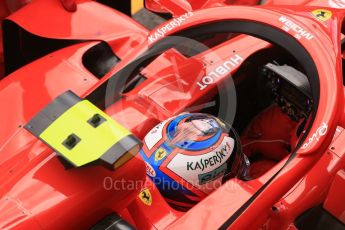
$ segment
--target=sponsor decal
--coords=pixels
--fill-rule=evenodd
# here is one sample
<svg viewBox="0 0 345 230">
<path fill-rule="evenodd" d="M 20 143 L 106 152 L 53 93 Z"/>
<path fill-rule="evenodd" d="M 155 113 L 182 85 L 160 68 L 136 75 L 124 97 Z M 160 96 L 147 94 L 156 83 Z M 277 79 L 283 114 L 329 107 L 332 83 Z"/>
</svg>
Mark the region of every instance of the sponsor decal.
<svg viewBox="0 0 345 230">
<path fill-rule="evenodd" d="M 328 21 L 332 16 L 332 12 L 328 10 L 322 9 L 319 9 L 312 11 L 312 15 L 318 20 L 324 22 Z"/>
<path fill-rule="evenodd" d="M 210 181 L 212 181 L 224 175 L 227 171 L 227 165 L 225 162 L 224 164 L 214 170 L 210 172 L 198 175 L 199 180 L 199 184 L 201 185 L 206 183 Z"/>
<path fill-rule="evenodd" d="M 143 189 L 141 192 L 140 192 L 138 196 L 139 198 L 145 205 L 150 206 L 151 206 L 152 202 L 152 196 L 148 188 Z"/>
<path fill-rule="evenodd" d="M 214 165 L 223 163 L 223 160 L 226 159 L 226 156 L 229 155 L 229 150 L 230 152 L 231 147 L 229 143 L 226 143 L 219 151 L 215 151 L 215 154 L 206 158 L 201 158 L 200 160 L 196 161 L 187 161 L 186 164 L 187 171 L 201 170 L 202 172 L 209 167 Z"/>
<path fill-rule="evenodd" d="M 148 38 L 150 43 L 154 42 L 160 38 L 166 37 L 165 36 L 165 34 L 170 31 L 182 25 L 183 22 L 193 15 L 193 12 L 188 12 L 178 17 L 171 20 L 167 23 L 165 24 L 161 27 L 151 33 Z"/>
<path fill-rule="evenodd" d="M 316 131 L 302 147 L 302 149 L 307 149 L 312 143 L 316 141 L 317 143 L 323 135 L 324 136 L 325 136 L 328 130 L 328 126 L 324 121 L 321 125 Z"/>
<path fill-rule="evenodd" d="M 207 182 L 215 179 L 221 177 L 222 167 L 230 157 L 233 151 L 235 142 L 234 138 L 228 137 L 224 137 L 221 143 L 218 147 L 207 152 L 203 154 L 197 155 L 186 155 L 189 153 L 177 153 L 175 157 L 168 163 L 167 168 L 173 172 L 179 177 L 196 187 L 202 189 Z"/>
<path fill-rule="evenodd" d="M 156 173 L 154 169 L 151 165 L 146 162 L 145 161 L 146 165 L 146 171 L 147 175 L 152 176 L 150 177 L 155 177 L 156 175 Z"/>
<path fill-rule="evenodd" d="M 219 78 L 225 77 L 226 76 L 230 73 L 232 69 L 237 67 L 245 60 L 238 54 L 236 54 L 224 62 L 219 66 L 202 78 L 201 81 L 199 81 L 196 83 L 199 87 L 200 90 L 203 90 L 208 87 L 207 86 L 212 84 Z"/>
<path fill-rule="evenodd" d="M 155 153 L 155 161 L 159 161 L 163 159 L 167 154 L 167 151 L 163 148 L 162 147 L 158 149 Z"/>
<path fill-rule="evenodd" d="M 331 7 L 335 8 L 339 8 L 342 9 L 340 8 L 345 8 L 345 0 L 329 0 L 328 2 Z"/>
<path fill-rule="evenodd" d="M 295 35 L 293 36 L 299 40 L 303 38 L 307 39 L 308 40 L 312 40 L 314 37 L 314 35 L 310 32 L 303 28 L 286 17 L 285 16 L 281 16 L 279 19 L 279 21 L 283 23 L 283 25 L 282 29 L 286 31 L 286 32 L 290 32 Z"/>
<path fill-rule="evenodd" d="M 167 121 L 163 121 L 165 122 L 160 123 L 156 126 L 145 136 L 144 141 L 148 149 L 149 150 L 150 150 L 162 139 L 163 135 L 163 128 Z"/>
</svg>

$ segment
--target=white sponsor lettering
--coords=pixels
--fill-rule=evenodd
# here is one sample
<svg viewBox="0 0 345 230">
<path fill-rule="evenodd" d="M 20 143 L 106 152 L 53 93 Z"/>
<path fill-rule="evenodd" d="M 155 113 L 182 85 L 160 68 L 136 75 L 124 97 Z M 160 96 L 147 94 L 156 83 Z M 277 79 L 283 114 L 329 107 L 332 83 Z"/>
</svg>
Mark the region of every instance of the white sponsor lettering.
<svg viewBox="0 0 345 230">
<path fill-rule="evenodd" d="M 176 18 L 175 18 L 156 30 L 151 32 L 151 33 L 148 38 L 150 43 L 152 43 L 160 38 L 162 38 L 166 35 L 165 34 L 177 27 L 181 26 L 181 24 L 194 14 L 192 13 L 194 12 L 188 12 L 184 14 Z"/>
<path fill-rule="evenodd" d="M 303 37 L 308 40 L 310 40 L 314 38 L 314 35 L 295 23 L 289 19 L 284 16 L 281 16 L 279 19 L 280 22 L 284 23 L 284 27 L 283 25 L 282 29 L 288 32 L 292 30 L 295 34 L 294 36 L 298 39 L 300 39 Z"/>
<path fill-rule="evenodd" d="M 224 77 L 231 72 L 232 69 L 239 66 L 244 60 L 240 55 L 236 54 L 236 55 L 232 57 L 224 62 L 219 66 L 218 66 L 212 71 L 207 74 L 209 75 L 204 76 L 201 80 L 196 83 L 199 87 L 200 90 L 204 90 L 207 86 L 212 84 L 214 83 L 216 79 Z"/>
<path fill-rule="evenodd" d="M 328 130 L 328 126 L 324 121 L 321 125 L 316 131 L 308 140 L 302 147 L 302 149 L 307 149 L 314 141 L 319 142 L 320 138 L 323 136 L 325 136 Z"/>
</svg>

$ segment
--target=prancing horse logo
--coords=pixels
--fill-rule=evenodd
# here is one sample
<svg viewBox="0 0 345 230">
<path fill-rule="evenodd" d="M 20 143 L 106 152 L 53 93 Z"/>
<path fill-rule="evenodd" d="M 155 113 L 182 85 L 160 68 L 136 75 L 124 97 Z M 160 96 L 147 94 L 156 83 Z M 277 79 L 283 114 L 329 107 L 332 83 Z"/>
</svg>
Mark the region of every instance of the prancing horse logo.
<svg viewBox="0 0 345 230">
<path fill-rule="evenodd" d="M 146 205 L 150 206 L 152 203 L 152 196 L 148 188 L 146 188 L 142 190 L 139 194 L 139 199 Z"/>
<path fill-rule="evenodd" d="M 156 151 L 155 156 L 155 161 L 159 161 L 163 159 L 167 154 L 167 152 L 164 148 L 160 148 Z"/>
<path fill-rule="evenodd" d="M 312 11 L 312 15 L 318 20 L 324 22 L 329 20 L 332 16 L 332 12 L 328 10 L 322 9 L 319 9 Z"/>
</svg>

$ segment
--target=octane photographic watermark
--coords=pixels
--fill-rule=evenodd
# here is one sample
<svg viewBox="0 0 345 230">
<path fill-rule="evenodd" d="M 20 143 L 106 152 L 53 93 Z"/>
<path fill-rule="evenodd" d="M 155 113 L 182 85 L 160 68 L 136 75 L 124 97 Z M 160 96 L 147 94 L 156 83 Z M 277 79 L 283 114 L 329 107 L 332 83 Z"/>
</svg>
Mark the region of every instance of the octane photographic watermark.
<svg viewBox="0 0 345 230">
<path fill-rule="evenodd" d="M 142 189 L 148 187 L 153 184 L 161 189 L 165 191 L 179 191 L 187 189 L 188 190 L 192 190 L 196 188 L 190 183 L 186 183 L 183 185 L 177 182 L 178 181 L 167 180 L 163 178 L 152 178 L 152 181 L 146 180 L 126 180 L 122 178 L 121 180 L 115 180 L 111 177 L 105 177 L 103 180 L 103 188 L 108 191 L 138 191 Z M 213 183 L 210 183 L 203 185 L 203 189 L 210 191 L 212 191 L 222 186 L 225 186 L 227 190 L 232 191 L 236 189 L 236 183 L 227 183 L 223 184 L 221 180 L 218 180 Z"/>
</svg>

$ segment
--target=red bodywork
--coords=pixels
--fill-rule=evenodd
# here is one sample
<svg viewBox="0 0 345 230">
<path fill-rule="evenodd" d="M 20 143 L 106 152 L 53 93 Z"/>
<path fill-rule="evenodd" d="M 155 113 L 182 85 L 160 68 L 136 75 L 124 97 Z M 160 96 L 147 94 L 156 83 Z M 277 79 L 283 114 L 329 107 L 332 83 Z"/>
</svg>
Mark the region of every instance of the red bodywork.
<svg viewBox="0 0 345 230">
<path fill-rule="evenodd" d="M 57 158 L 52 150 L 22 127 L 47 104 L 68 89 L 85 98 L 123 68 L 164 38 L 160 37 L 153 41 L 148 38 L 169 22 L 159 26 L 150 32 L 128 17 L 94 1 L 77 1 L 77 11 L 67 12 L 58 1 L 37 0 L 11 15 L 8 19 L 31 33 L 41 37 L 50 38 L 82 40 L 80 42 L 58 50 L 26 65 L 7 76 L 0 83 L 0 99 L 2 130 L 0 134 L 0 224 L 1 228 L 22 229 L 47 228 L 51 229 L 74 228 L 88 228 L 113 211 L 139 229 L 211 229 L 222 227 L 233 229 L 294 229 L 294 220 L 308 209 L 324 202 L 325 208 L 343 222 L 342 216 L 345 206 L 337 203 L 335 199 L 344 191 L 345 139 L 344 89 L 341 68 L 342 55 L 340 46 L 342 23 L 345 14 L 344 10 L 329 7 L 327 1 L 315 0 L 296 1 L 295 6 L 285 1 L 268 1 L 266 6 L 255 7 L 243 6 L 222 6 L 197 10 L 179 26 L 166 32 L 165 37 L 176 34 L 186 29 L 213 22 L 232 20 L 250 21 L 267 25 L 290 36 L 295 36 L 293 29 L 287 32 L 279 18 L 285 16 L 307 31 L 312 31 L 314 37 L 312 41 L 303 38 L 295 39 L 309 54 L 315 64 L 319 77 L 319 98 L 317 111 L 304 144 L 309 143 L 305 149 L 298 147 L 295 158 L 287 156 L 259 177 L 249 181 L 231 179 L 186 213 L 178 212 L 169 206 L 151 181 L 146 177 L 145 165 L 138 156 L 114 172 L 99 166 L 93 166 L 66 170 Z M 203 103 L 216 94 L 217 85 L 213 83 L 202 91 L 195 85 L 195 81 L 215 69 L 219 64 L 233 56 L 232 49 L 245 60 L 254 54 L 272 46 L 268 42 L 246 35 L 241 35 L 190 58 L 184 56 L 173 48 L 161 55 L 140 72 L 148 79 L 127 93 L 105 110 L 109 115 L 142 139 L 150 129 L 161 121 L 178 114 L 195 105 Z M 104 76 L 98 79 L 82 63 L 83 54 L 101 41 L 107 42 L 120 61 Z M 310 12 L 324 7 L 332 12 L 332 18 L 324 22 L 317 21 Z M 142 181 L 142 185 L 135 188 L 116 189 L 114 181 Z M 142 188 L 148 188 L 152 195 L 152 205 L 146 205 L 137 197 Z M 328 127 L 324 135 L 313 138 L 323 123 Z M 186 12 L 189 8 L 169 9 L 173 12 Z M 176 80 L 176 65 L 182 80 Z M 239 66 L 231 70 L 234 75 Z M 216 79 L 220 83 L 226 79 Z M 232 216 L 236 217 L 226 224 Z"/>
</svg>

